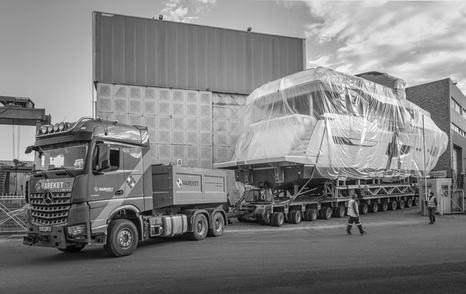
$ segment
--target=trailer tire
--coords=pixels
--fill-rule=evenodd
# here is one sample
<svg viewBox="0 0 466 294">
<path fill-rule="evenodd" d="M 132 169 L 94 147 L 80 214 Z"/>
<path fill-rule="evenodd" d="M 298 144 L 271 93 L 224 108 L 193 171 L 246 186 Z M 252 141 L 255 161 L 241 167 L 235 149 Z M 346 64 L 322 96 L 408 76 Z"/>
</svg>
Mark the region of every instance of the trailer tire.
<svg viewBox="0 0 466 294">
<path fill-rule="evenodd" d="M 67 248 L 61 249 L 63 248 L 58 248 L 58 250 L 63 252 L 66 253 L 76 253 L 81 251 L 85 246 L 85 244 L 81 244 L 83 245 L 72 245 L 65 247 Z"/>
<path fill-rule="evenodd" d="M 331 218 L 333 212 L 331 207 L 323 207 L 321 210 L 321 218 L 327 220 Z"/>
<path fill-rule="evenodd" d="M 208 223 L 207 219 L 205 215 L 201 213 L 198 213 L 194 218 L 193 225 L 192 223 L 193 232 L 191 232 L 191 239 L 195 241 L 197 241 L 205 239 L 207 235 L 208 231 Z"/>
<path fill-rule="evenodd" d="M 272 215 L 272 225 L 275 226 L 279 227 L 283 225 L 284 223 L 284 214 L 281 212 L 274 212 Z"/>
<path fill-rule="evenodd" d="M 395 200 L 393 200 L 390 204 L 390 209 L 392 210 L 396 210 L 398 205 L 398 202 Z"/>
<path fill-rule="evenodd" d="M 375 213 L 379 212 L 378 211 L 379 206 L 378 203 L 374 203 L 376 202 L 372 203 L 371 208 L 371 212 Z"/>
<path fill-rule="evenodd" d="M 346 209 L 344 205 L 338 205 L 340 206 L 336 207 L 334 215 L 339 218 L 343 218 L 344 217 L 346 213 Z"/>
<path fill-rule="evenodd" d="M 368 213 L 369 208 L 367 203 L 365 202 L 361 204 L 361 212 L 360 210 L 361 215 L 364 215 Z"/>
<path fill-rule="evenodd" d="M 304 220 L 309 221 L 314 221 L 316 220 L 318 216 L 317 211 L 315 208 L 309 208 L 308 210 L 307 208 L 304 214 Z"/>
<path fill-rule="evenodd" d="M 403 209 L 405 208 L 405 201 L 401 199 L 398 203 L 398 208 L 402 210 Z"/>
<path fill-rule="evenodd" d="M 383 201 L 381 205 L 381 211 L 386 212 L 388 209 L 388 203 L 387 201 Z"/>
<path fill-rule="evenodd" d="M 409 208 L 411 208 L 413 204 L 413 202 L 411 198 L 410 198 L 408 199 L 407 199 L 406 203 L 406 207 Z"/>
<path fill-rule="evenodd" d="M 216 212 L 212 218 L 212 227 L 209 231 L 208 235 L 213 237 L 217 237 L 222 236 L 224 231 L 225 225 L 225 221 L 224 217 L 221 212 Z"/>
<path fill-rule="evenodd" d="M 137 247 L 138 243 L 138 231 L 134 223 L 129 220 L 125 219 L 117 219 L 112 221 L 109 226 L 106 245 L 105 243 L 104 248 L 108 255 L 115 257 L 127 256 L 133 253 Z"/>
<path fill-rule="evenodd" d="M 302 218 L 301 211 L 297 210 L 293 210 L 289 212 L 289 222 L 295 224 L 299 224 L 302 220 Z"/>
</svg>

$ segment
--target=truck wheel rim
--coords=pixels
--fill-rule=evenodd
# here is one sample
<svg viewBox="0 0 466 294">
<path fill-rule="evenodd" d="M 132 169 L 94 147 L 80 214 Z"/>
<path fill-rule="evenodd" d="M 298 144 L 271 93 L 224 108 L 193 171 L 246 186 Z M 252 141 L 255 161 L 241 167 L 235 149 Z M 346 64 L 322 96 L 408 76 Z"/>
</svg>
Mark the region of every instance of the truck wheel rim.
<svg viewBox="0 0 466 294">
<path fill-rule="evenodd" d="M 196 228 L 197 226 L 197 232 L 200 234 L 202 234 L 204 230 L 204 226 L 202 222 L 203 221 L 198 221 Z"/>
<path fill-rule="evenodd" d="M 216 231 L 220 231 L 222 226 L 222 224 L 218 218 L 215 220 L 215 229 Z"/>
<path fill-rule="evenodd" d="M 121 230 L 118 235 L 118 239 L 119 241 L 120 247 L 125 249 L 130 247 L 132 243 L 133 238 L 132 234 L 129 230 L 125 229 L 123 230 Z"/>
</svg>

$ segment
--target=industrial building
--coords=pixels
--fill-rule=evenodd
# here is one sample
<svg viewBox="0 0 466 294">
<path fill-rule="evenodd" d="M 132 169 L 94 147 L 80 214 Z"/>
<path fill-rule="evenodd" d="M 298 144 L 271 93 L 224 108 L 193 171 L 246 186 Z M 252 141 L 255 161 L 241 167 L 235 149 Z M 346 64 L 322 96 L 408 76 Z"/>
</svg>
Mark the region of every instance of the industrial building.
<svg viewBox="0 0 466 294">
<path fill-rule="evenodd" d="M 464 183 L 466 152 L 466 97 L 450 78 L 439 80 L 407 88 L 406 93 L 407 99 L 417 104 L 430 113 L 433 120 L 441 130 L 443 130 L 449 137 L 449 147 L 441 156 L 436 166 L 431 174 L 432 177 L 445 177 L 452 178 L 454 186 L 458 188 L 464 188 Z"/>
<path fill-rule="evenodd" d="M 104 119 L 115 120 L 122 123 L 145 125 L 149 128 L 153 163 L 179 162 L 186 166 L 210 168 L 214 162 L 223 162 L 231 159 L 237 139 L 242 130 L 242 115 L 247 95 L 262 84 L 305 68 L 305 39 L 264 34 L 183 23 L 94 12 L 93 17 L 93 79 L 96 91 L 95 104 L 95 115 Z"/>
</svg>

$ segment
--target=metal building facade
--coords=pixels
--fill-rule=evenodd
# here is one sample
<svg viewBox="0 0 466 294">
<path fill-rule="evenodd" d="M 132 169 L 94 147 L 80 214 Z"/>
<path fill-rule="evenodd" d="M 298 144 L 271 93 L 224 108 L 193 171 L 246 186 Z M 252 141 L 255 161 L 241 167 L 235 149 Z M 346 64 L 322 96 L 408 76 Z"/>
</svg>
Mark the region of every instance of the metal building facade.
<svg viewBox="0 0 466 294">
<path fill-rule="evenodd" d="M 217 92 L 248 94 L 258 86 L 268 81 L 302 70 L 304 66 L 304 39 L 270 35 L 202 26 L 190 24 L 109 14 L 94 12 L 94 81 L 96 82 L 197 90 L 207 90 Z"/>
<path fill-rule="evenodd" d="M 95 105 L 96 115 L 105 119 L 116 120 L 122 123 L 145 125 L 149 128 L 153 163 L 177 162 L 180 158 L 186 166 L 210 168 L 213 162 L 221 162 L 231 160 L 237 140 L 242 130 L 242 117 L 247 95 L 261 84 L 304 69 L 304 39 L 276 36 L 172 22 L 94 12 L 93 65 L 94 82 L 96 86 L 97 100 Z"/>
</svg>

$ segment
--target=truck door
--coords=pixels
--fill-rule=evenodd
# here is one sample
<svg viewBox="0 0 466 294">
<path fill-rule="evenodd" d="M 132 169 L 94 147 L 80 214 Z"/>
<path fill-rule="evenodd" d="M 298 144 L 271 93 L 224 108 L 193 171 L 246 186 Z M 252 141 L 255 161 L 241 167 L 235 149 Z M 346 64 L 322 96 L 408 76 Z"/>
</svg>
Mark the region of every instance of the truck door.
<svg viewBox="0 0 466 294">
<path fill-rule="evenodd" d="M 122 169 L 123 163 L 122 146 L 118 144 L 106 143 L 101 143 L 108 145 L 110 154 L 110 161 L 107 168 L 102 170 L 96 171 L 96 164 L 99 153 L 97 146 L 93 149 L 91 173 L 90 171 L 88 190 L 91 225 L 92 233 L 104 232 L 106 230 L 107 220 L 112 212 L 117 208 L 123 204 L 124 194 L 125 172 L 123 168 Z"/>
<path fill-rule="evenodd" d="M 131 205 L 137 207 L 140 211 L 144 211 L 143 184 L 142 174 L 143 174 L 142 152 L 142 148 L 139 146 L 133 146 L 127 145 L 122 147 L 123 165 L 125 180 L 124 188 L 125 200 L 125 205 Z"/>
</svg>

